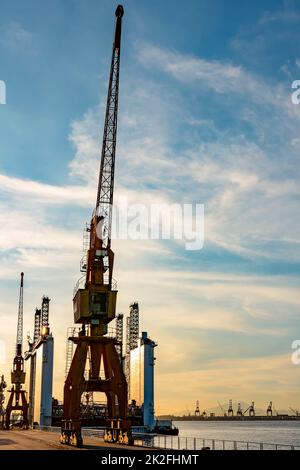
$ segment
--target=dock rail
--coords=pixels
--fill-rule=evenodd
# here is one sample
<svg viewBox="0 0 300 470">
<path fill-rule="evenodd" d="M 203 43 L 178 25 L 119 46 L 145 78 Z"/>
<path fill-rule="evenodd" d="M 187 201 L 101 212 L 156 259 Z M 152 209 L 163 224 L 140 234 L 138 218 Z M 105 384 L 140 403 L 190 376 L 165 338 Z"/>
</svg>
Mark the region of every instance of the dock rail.
<svg viewBox="0 0 300 470">
<path fill-rule="evenodd" d="M 284 444 L 247 441 L 227 440 L 193 437 L 186 437 L 163 435 L 148 435 L 144 433 L 134 433 L 134 442 L 136 446 L 166 450 L 199 450 L 203 449 L 218 450 L 300 450 L 300 444 L 299 446 Z M 104 429 L 88 428 L 82 428 L 82 435 L 102 439 L 104 433 Z M 60 433 L 60 427 L 40 427 L 41 430 Z"/>
<path fill-rule="evenodd" d="M 218 450 L 300 450 L 300 444 L 299 446 L 284 444 L 259 442 L 247 441 L 225 440 L 205 438 L 199 438 L 161 435 L 157 435 L 150 438 L 144 436 L 141 440 L 135 435 L 135 443 L 138 445 L 169 450 L 199 450 L 203 449 Z"/>
</svg>

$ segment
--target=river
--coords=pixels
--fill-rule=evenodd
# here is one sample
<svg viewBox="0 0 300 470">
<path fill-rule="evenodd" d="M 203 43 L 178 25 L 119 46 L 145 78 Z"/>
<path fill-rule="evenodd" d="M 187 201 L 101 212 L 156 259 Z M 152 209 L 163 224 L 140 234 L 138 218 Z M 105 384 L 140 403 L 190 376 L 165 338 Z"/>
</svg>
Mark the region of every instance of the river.
<svg viewBox="0 0 300 470">
<path fill-rule="evenodd" d="M 192 438 L 209 439 L 252 442 L 300 446 L 300 421 L 274 421 L 270 422 L 256 421 L 252 422 L 246 421 L 242 422 L 230 421 L 174 421 L 173 424 L 179 428 L 179 436 L 183 438 Z"/>
</svg>

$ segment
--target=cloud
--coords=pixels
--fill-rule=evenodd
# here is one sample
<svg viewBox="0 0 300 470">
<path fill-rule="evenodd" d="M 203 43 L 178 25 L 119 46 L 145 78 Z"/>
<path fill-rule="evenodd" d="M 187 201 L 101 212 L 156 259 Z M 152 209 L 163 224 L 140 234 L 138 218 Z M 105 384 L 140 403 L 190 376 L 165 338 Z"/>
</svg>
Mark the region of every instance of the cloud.
<svg viewBox="0 0 300 470">
<path fill-rule="evenodd" d="M 199 200 L 205 203 L 206 221 L 206 240 L 216 244 L 225 249 L 246 257 L 288 258 L 299 257 L 299 247 L 284 243 L 274 251 L 274 243 L 270 251 L 264 242 L 260 247 L 259 239 L 265 234 L 271 239 L 297 239 L 299 231 L 296 214 L 299 209 L 297 201 L 299 193 L 299 175 L 297 160 L 296 145 L 300 120 L 299 107 L 291 106 L 289 92 L 277 81 L 270 86 L 266 80 L 238 65 L 231 64 L 218 60 L 211 61 L 174 52 L 151 45 L 146 44 L 137 51 L 138 58 L 147 69 L 157 69 L 165 72 L 183 84 L 186 93 L 192 90 L 195 102 L 198 98 L 206 103 L 208 90 L 212 90 L 214 99 L 215 115 L 213 123 L 205 118 L 205 113 L 188 119 L 193 128 L 197 122 L 199 130 L 190 134 L 193 140 L 178 155 L 174 144 L 173 156 L 177 162 L 177 168 L 181 168 L 181 177 L 189 184 L 185 195 L 194 194 L 197 187 Z M 218 127 L 218 115 L 226 116 L 230 124 L 226 131 Z M 179 180 L 179 176 L 170 168 L 169 174 L 174 175 L 174 181 Z M 208 122 L 212 136 L 203 131 Z M 281 216 L 274 218 L 274 213 Z"/>
<path fill-rule="evenodd" d="M 265 408 L 271 398 L 277 409 L 281 407 L 286 409 L 292 403 L 297 403 L 297 380 L 295 376 L 295 366 L 291 365 L 290 355 L 285 354 L 269 357 L 251 358 L 244 360 L 233 358 L 230 362 L 222 359 L 209 362 L 206 367 L 201 370 L 175 372 L 159 374 L 160 387 L 159 398 L 160 409 L 172 413 L 186 409 L 187 399 L 186 390 L 189 390 L 188 409 L 193 405 L 192 397 L 194 397 L 194 402 L 201 397 L 201 409 L 215 407 L 218 401 L 225 402 L 232 398 L 234 402 L 246 401 L 250 403 L 255 398 L 257 408 Z M 167 385 L 176 381 L 176 392 L 176 406 L 172 406 L 175 396 L 172 396 L 172 403 L 170 406 L 170 395 L 167 391 Z"/>
<path fill-rule="evenodd" d="M 300 19 L 300 13 L 296 11 L 286 8 L 283 9 L 271 12 L 269 11 L 265 12 L 263 16 L 259 19 L 259 24 L 264 25 L 268 23 L 273 23 L 277 22 L 282 23 L 298 23 Z"/>
<path fill-rule="evenodd" d="M 172 75 L 177 79 L 186 83 L 192 83 L 196 81 L 204 82 L 208 88 L 212 88 L 219 93 L 225 93 L 226 91 L 235 92 L 240 91 L 246 80 L 247 86 L 250 87 L 249 79 L 247 75 L 240 66 L 235 66 L 228 63 L 223 63 L 219 61 L 209 61 L 197 57 L 185 56 L 179 53 L 162 49 L 158 47 L 147 45 L 139 49 L 138 57 L 142 64 L 148 68 L 153 67 L 164 70 Z"/>
<path fill-rule="evenodd" d="M 297 46 L 300 37 L 298 25 L 300 16 L 299 11 L 294 9 L 292 5 L 285 4 L 283 7 L 264 12 L 256 21 L 252 21 L 247 25 L 243 24 L 238 30 L 234 37 L 230 41 L 231 52 L 241 63 L 246 64 L 269 79 L 273 85 L 274 79 L 278 74 L 278 72 L 284 73 L 287 77 L 291 77 L 296 71 L 293 65 L 296 59 L 299 55 Z"/>
<path fill-rule="evenodd" d="M 0 192 L 5 193 L 9 193 L 13 197 L 19 197 L 33 200 L 37 203 L 48 204 L 69 205 L 67 204 L 86 206 L 90 204 L 92 197 L 92 188 L 85 186 L 69 186 L 61 187 L 24 179 L 12 177 L 6 175 L 0 174 Z"/>
<path fill-rule="evenodd" d="M 295 167 L 297 159 L 297 142 L 300 119 L 299 110 L 292 106 L 287 92 L 280 83 L 270 86 L 266 81 L 239 65 L 229 64 L 219 60 L 210 61 L 145 44 L 137 52 L 138 58 L 147 71 L 155 68 L 176 79 L 182 86 L 178 89 L 164 86 L 148 73 L 145 78 L 135 77 L 135 88 L 129 79 L 123 83 L 125 98 L 124 111 L 120 110 L 117 169 L 116 194 L 127 194 L 132 202 L 140 202 L 140 191 L 143 190 L 143 202 L 149 205 L 156 202 L 167 203 L 196 200 L 205 204 L 205 239 L 207 243 L 248 259 L 299 259 L 299 249 L 292 241 L 298 238 L 297 216 L 300 174 Z M 82 120 L 73 121 L 70 139 L 75 147 L 75 157 L 70 165 L 72 175 L 84 181 L 96 181 L 99 156 L 99 121 L 103 106 L 99 106 L 86 112 Z M 210 88 L 213 96 L 218 96 L 215 115 L 208 119 L 206 113 L 201 110 L 194 115 L 182 98 L 182 90 L 193 95 L 193 101 L 205 99 Z M 221 129 L 217 118 L 218 114 L 226 116 L 231 124 L 227 129 Z M 267 243 L 267 239 L 278 240 L 277 246 Z M 168 175 L 161 186 L 162 173 Z M 164 92 L 167 87 L 173 92 Z M 274 213 L 281 215 L 274 218 Z"/>
<path fill-rule="evenodd" d="M 33 33 L 24 28 L 21 24 L 15 21 L 11 21 L 0 28 L 0 44 L 6 47 L 12 51 L 17 51 L 36 52 L 36 45 L 34 42 L 34 37 Z"/>
<path fill-rule="evenodd" d="M 199 83 L 207 89 L 212 89 L 215 93 L 222 94 L 241 95 L 246 101 L 250 98 L 252 102 L 261 105 L 273 107 L 278 107 L 287 113 L 294 113 L 294 107 L 290 106 L 288 93 L 279 83 L 275 86 L 267 83 L 257 75 L 248 71 L 242 66 L 219 60 L 208 60 L 201 58 L 182 54 L 147 44 L 143 47 L 138 49 L 138 58 L 143 65 L 148 68 L 154 68 L 165 71 L 181 82 L 188 84 Z"/>
<path fill-rule="evenodd" d="M 282 389 L 293 397 L 294 369 L 279 375 L 277 367 L 284 368 L 288 360 L 287 355 L 274 359 L 274 350 L 288 351 L 298 317 L 300 299 L 296 271 L 299 260 L 299 196 L 298 145 L 299 113 L 291 104 L 280 82 L 271 89 L 266 81 L 239 64 L 190 56 L 144 44 L 138 53 L 143 73 L 125 78 L 122 85 L 116 169 L 116 199 L 124 194 L 133 203 L 156 204 L 197 201 L 205 204 L 206 245 L 202 252 L 189 254 L 176 242 L 114 240 L 116 256 L 115 273 L 119 285 L 118 310 L 127 313 L 129 303 L 136 298 L 141 302 L 142 326 L 159 342 L 157 371 L 158 395 L 164 409 L 169 409 L 170 403 L 164 388 L 166 383 L 174 382 L 174 404 L 182 407 L 187 387 L 198 399 L 199 393 L 208 397 L 213 386 L 215 391 L 211 399 L 221 399 L 225 389 L 232 394 L 261 394 L 265 400 L 270 390 L 263 383 L 264 372 L 268 380 L 276 382 L 276 397 Z M 68 182 L 62 187 L 0 174 L 0 189 L 2 197 L 0 223 L 2 298 L 10 298 L 10 287 L 21 267 L 25 267 L 31 289 L 26 308 L 31 312 L 41 292 L 47 290 L 52 298 L 52 326 L 56 340 L 56 394 L 61 398 L 66 327 L 72 323 L 72 285 L 79 275 L 78 268 L 81 251 L 81 229 L 95 198 L 102 138 L 101 120 L 104 105 L 100 103 L 72 122 L 69 139 L 74 149 Z M 15 326 L 8 325 L 6 341 L 14 341 L 10 332 Z M 231 360 L 235 353 L 240 356 L 239 362 Z M 155 78 L 154 69 L 164 73 Z M 255 390 L 262 384 L 261 393 Z M 27 323 L 33 319 L 30 312 Z M 3 304 L 1 311 L 8 311 Z"/>
<path fill-rule="evenodd" d="M 75 150 L 75 154 L 69 166 L 71 176 L 78 177 L 84 182 L 89 183 L 92 179 L 93 183 L 97 181 L 98 172 L 94 170 L 99 166 L 101 151 L 100 142 L 101 144 L 101 135 L 99 129 L 99 116 L 101 107 L 96 107 L 96 108 L 88 110 L 84 115 L 82 119 L 71 122 L 71 132 L 69 136 L 69 140 L 72 144 Z"/>
</svg>

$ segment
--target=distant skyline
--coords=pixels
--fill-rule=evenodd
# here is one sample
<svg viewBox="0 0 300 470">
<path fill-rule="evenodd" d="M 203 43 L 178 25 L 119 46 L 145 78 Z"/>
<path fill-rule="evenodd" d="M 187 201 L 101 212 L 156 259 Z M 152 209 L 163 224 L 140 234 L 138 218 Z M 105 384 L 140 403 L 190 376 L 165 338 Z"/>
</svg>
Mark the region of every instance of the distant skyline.
<svg viewBox="0 0 300 470">
<path fill-rule="evenodd" d="M 197 203 L 205 205 L 205 237 L 203 250 L 186 252 L 184 244 L 176 240 L 114 240 L 115 264 L 114 276 L 118 282 L 118 311 L 128 314 L 131 301 L 139 301 L 142 328 L 157 342 L 155 374 L 156 414 L 193 411 L 197 399 L 201 409 L 216 407 L 218 402 L 254 402 L 262 409 L 272 400 L 277 409 L 299 408 L 300 366 L 291 364 L 292 342 L 300 337 L 299 319 L 300 293 L 300 106 L 292 103 L 292 82 L 300 79 L 300 5 L 297 1 L 267 0 L 244 2 L 236 0 L 151 0 L 128 0 L 123 2 L 124 9 L 115 190 L 116 200 L 124 196 L 131 202 L 148 204 Z M 0 81 L 6 84 L 6 104 L 0 104 L 0 325 L 0 340 L 6 351 L 6 363 L 0 363 L 0 371 L 9 383 L 16 331 L 20 271 L 24 271 L 24 345 L 27 331 L 33 331 L 33 315 L 44 294 L 50 297 L 50 323 L 55 342 L 54 397 L 62 399 L 65 364 L 66 330 L 73 324 L 72 291 L 78 278 L 82 246 L 82 229 L 90 218 L 95 201 L 112 42 L 115 2 L 108 0 L 54 0 L 50 2 L 2 0 L 0 24 Z"/>
</svg>

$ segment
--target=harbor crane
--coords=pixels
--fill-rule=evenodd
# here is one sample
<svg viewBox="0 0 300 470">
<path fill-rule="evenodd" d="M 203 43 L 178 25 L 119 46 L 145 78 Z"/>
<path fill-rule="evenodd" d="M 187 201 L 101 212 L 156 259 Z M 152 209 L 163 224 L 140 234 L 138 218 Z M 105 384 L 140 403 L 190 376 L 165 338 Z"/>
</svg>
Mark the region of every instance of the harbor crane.
<svg viewBox="0 0 300 470">
<path fill-rule="evenodd" d="M 249 415 L 250 417 L 254 417 L 255 415 L 255 404 L 253 400 L 249 408 Z"/>
<path fill-rule="evenodd" d="M 237 414 L 237 416 L 243 416 L 243 411 L 241 405 L 241 403 L 238 403 Z"/>
<path fill-rule="evenodd" d="M 249 411 L 249 415 L 250 417 L 254 417 L 255 415 L 255 409 L 254 404 L 256 403 L 252 402 L 251 405 L 248 406 L 245 411 L 243 411 L 241 416 L 245 416 L 247 412 L 248 411 Z"/>
<path fill-rule="evenodd" d="M 69 338 L 76 346 L 64 387 L 63 415 L 60 440 L 61 443 L 81 447 L 83 442 L 81 432 L 80 406 L 82 393 L 90 392 L 102 392 L 106 394 L 108 411 L 108 420 L 104 434 L 104 441 L 122 444 L 133 444 L 130 423 L 127 419 L 128 401 L 126 379 L 121 365 L 117 348 L 118 344 L 117 338 L 107 335 L 108 325 L 115 317 L 117 293 L 116 284 L 113 278 L 114 253 L 111 248 L 111 233 L 117 127 L 121 39 L 122 19 L 124 12 L 122 5 L 118 5 L 115 14 L 115 28 L 107 100 L 99 177 L 96 203 L 87 232 L 89 243 L 86 256 L 81 264 L 81 270 L 84 274 L 85 283 L 82 288 L 79 282 L 74 290 L 73 305 L 75 323 L 83 325 L 79 335 Z M 89 362 L 88 378 L 84 373 Z"/>
<path fill-rule="evenodd" d="M 294 416 L 298 416 L 296 417 L 300 416 L 300 412 L 299 411 L 294 409 L 290 407 L 289 409 L 296 415 Z"/>
<path fill-rule="evenodd" d="M 231 416 L 232 418 L 233 414 L 233 408 L 232 399 L 229 400 L 228 412 L 228 416 Z"/>
<path fill-rule="evenodd" d="M 273 415 L 273 404 L 271 400 L 267 408 L 267 414 L 268 418 L 269 416 L 272 417 Z"/>
<path fill-rule="evenodd" d="M 221 410 L 221 412 L 222 412 L 224 417 L 227 416 L 227 415 L 223 407 L 220 403 L 221 402 L 217 401 L 218 405 Z"/>
<path fill-rule="evenodd" d="M 26 392 L 22 388 L 22 386 L 25 382 L 24 358 L 22 353 L 23 339 L 23 290 L 24 274 L 22 271 L 21 275 L 19 297 L 18 319 L 17 328 L 16 349 L 13 364 L 13 369 L 11 373 L 11 383 L 12 385 L 6 409 L 5 420 L 5 428 L 9 429 L 11 422 L 11 415 L 12 411 L 22 411 L 22 425 L 24 429 L 28 429 L 28 405 L 26 397 Z"/>
</svg>

